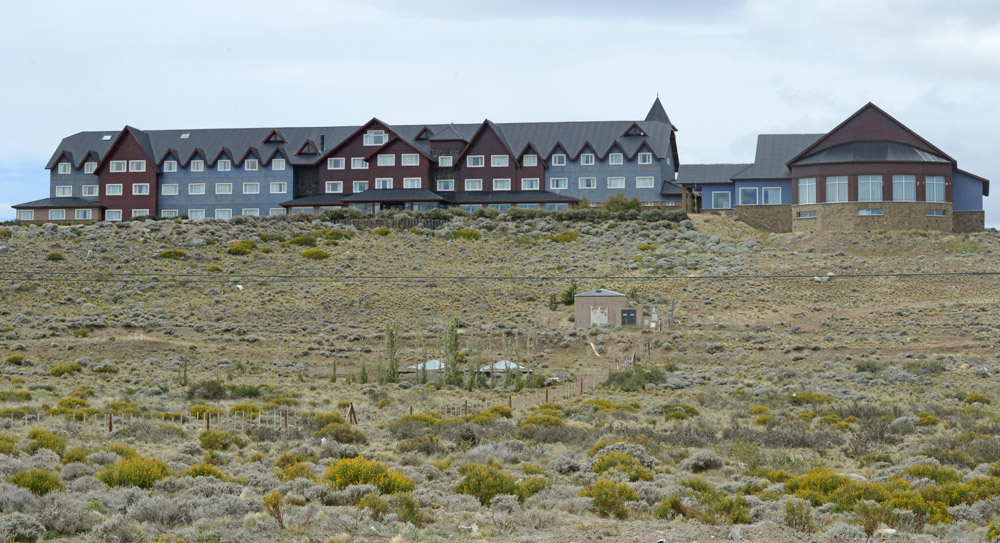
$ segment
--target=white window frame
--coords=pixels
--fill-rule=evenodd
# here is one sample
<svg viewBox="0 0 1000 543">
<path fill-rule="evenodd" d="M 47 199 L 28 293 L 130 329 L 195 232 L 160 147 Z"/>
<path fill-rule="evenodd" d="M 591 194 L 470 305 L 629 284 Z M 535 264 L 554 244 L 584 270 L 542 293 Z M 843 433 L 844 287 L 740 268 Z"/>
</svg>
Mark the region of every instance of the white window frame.
<svg viewBox="0 0 1000 543">
<path fill-rule="evenodd" d="M 367 131 L 363 136 L 363 146 L 380 146 L 385 144 L 388 140 L 388 134 L 383 130 L 372 130 Z"/>
<path fill-rule="evenodd" d="M 259 167 L 259 163 L 257 159 L 245 159 L 243 166 L 244 171 L 257 171 Z"/>
<path fill-rule="evenodd" d="M 883 198 L 883 193 L 884 189 L 882 177 L 881 175 L 858 175 L 858 202 L 881 202 Z M 867 189 L 866 193 L 862 193 L 862 178 L 865 178 L 865 184 L 867 185 Z M 875 192 L 878 194 L 873 194 L 873 189 L 876 183 L 878 188 Z"/>
<path fill-rule="evenodd" d="M 651 176 L 637 176 L 636 179 L 636 189 L 644 189 L 655 188 L 655 177 Z"/>
<path fill-rule="evenodd" d="M 60 175 L 64 175 L 71 174 L 72 170 L 72 164 L 67 162 L 58 162 L 57 173 Z"/>
<path fill-rule="evenodd" d="M 367 161 L 364 160 L 364 157 L 352 157 L 351 162 L 351 169 L 359 170 L 362 169 L 368 169 L 369 165 Z"/>
<path fill-rule="evenodd" d="M 271 161 L 270 167 L 272 171 L 284 171 L 286 168 L 286 160 L 283 158 L 276 158 Z"/>
<path fill-rule="evenodd" d="M 123 173 L 127 172 L 128 165 L 128 161 L 122 160 L 110 161 L 109 172 L 112 173 Z"/>
<path fill-rule="evenodd" d="M 25 210 L 17 210 L 16 217 L 18 221 L 30 221 L 34 220 L 34 210 L 30 209 Z"/>
<path fill-rule="evenodd" d="M 925 209 L 925 216 L 932 217 L 947 217 L 947 212 L 943 209 Z"/>
<path fill-rule="evenodd" d="M 465 191 L 469 192 L 474 191 L 482 191 L 482 179 L 464 179 L 464 187 Z M 470 183 L 472 184 L 470 187 Z"/>
<path fill-rule="evenodd" d="M 738 190 L 738 201 L 740 206 L 747 205 L 759 205 L 759 191 L 758 187 L 740 187 Z M 748 194 L 752 191 L 753 195 L 753 203 L 749 204 L 744 203 L 744 191 Z"/>
<path fill-rule="evenodd" d="M 455 184 L 453 179 L 439 179 L 436 183 L 436 190 L 442 192 L 451 192 L 455 191 Z"/>
<path fill-rule="evenodd" d="M 287 210 L 282 207 L 278 207 L 280 208 L 269 208 L 269 215 L 272 216 L 281 215 L 285 215 L 287 214 Z"/>
<path fill-rule="evenodd" d="M 105 211 L 105 220 L 111 222 L 118 222 L 122 220 L 122 209 L 109 209 Z"/>
<path fill-rule="evenodd" d="M 329 194 L 338 193 L 343 193 L 343 181 L 325 181 L 325 193 Z"/>
<path fill-rule="evenodd" d="M 761 193 L 761 205 L 781 205 L 781 200 L 782 194 L 781 187 L 763 187 Z M 769 191 L 777 191 L 777 202 L 771 203 L 766 202 Z"/>
<path fill-rule="evenodd" d="M 187 213 L 188 218 L 192 220 L 204 220 L 206 216 L 204 209 L 189 209 Z"/>
<path fill-rule="evenodd" d="M 190 183 L 188 186 L 188 195 L 205 195 L 206 191 L 205 183 Z"/>
<path fill-rule="evenodd" d="M 893 188 L 892 195 L 893 201 L 916 202 L 916 175 L 901 174 L 892 176 Z M 908 197 L 906 192 L 912 191 L 912 198 Z M 901 192 L 904 194 L 897 194 Z"/>
<path fill-rule="evenodd" d="M 610 153 L 608 156 L 609 165 L 613 165 L 614 166 L 619 165 L 623 165 L 624 157 L 623 153 Z"/>
<path fill-rule="evenodd" d="M 491 167 L 509 167 L 509 155 L 491 155 Z"/>
<path fill-rule="evenodd" d="M 204 172 L 204 160 L 192 160 L 189 166 L 191 172 Z"/>
<path fill-rule="evenodd" d="M 81 193 L 83 197 L 99 197 L 99 185 L 84 185 L 80 188 L 82 189 Z"/>
<path fill-rule="evenodd" d="M 105 196 L 119 196 L 123 195 L 123 184 L 107 184 L 105 187 Z"/>
<path fill-rule="evenodd" d="M 581 190 L 591 190 L 597 188 L 597 181 L 596 177 L 579 177 L 578 180 L 578 188 Z"/>
<path fill-rule="evenodd" d="M 146 160 L 130 160 L 128 167 L 130 172 L 146 172 Z"/>
<path fill-rule="evenodd" d="M 568 178 L 550 178 L 548 185 L 549 190 L 568 190 Z"/>
<path fill-rule="evenodd" d="M 149 210 L 147 209 L 133 209 L 131 213 L 131 217 L 134 218 L 144 216 L 148 216 L 149 214 Z"/>
<path fill-rule="evenodd" d="M 580 166 L 592 166 L 596 164 L 596 156 L 592 153 L 584 153 L 580 155 Z"/>
<path fill-rule="evenodd" d="M 417 189 L 422 188 L 422 177 L 403 177 L 403 189 Z M 410 185 L 415 185 L 417 186 L 407 186 Z"/>
<path fill-rule="evenodd" d="M 522 163 L 524 167 L 537 167 L 537 158 L 538 158 L 536 154 L 527 154 L 523 156 Z"/>
<path fill-rule="evenodd" d="M 798 190 L 798 199 L 797 203 L 801 205 L 815 204 L 817 200 L 816 197 L 816 177 L 811 177 L 809 178 L 801 178 L 796 181 L 796 185 Z"/>
<path fill-rule="evenodd" d="M 163 162 L 163 173 L 173 173 L 177 171 L 177 161 L 173 160 L 168 160 Z"/>
<path fill-rule="evenodd" d="M 231 161 L 227 159 L 224 159 L 217 161 L 216 166 L 217 171 L 226 172 L 231 171 Z"/>
<path fill-rule="evenodd" d="M 341 170 L 345 169 L 346 165 L 346 159 L 342 157 L 331 157 L 327 159 L 327 170 Z"/>
<path fill-rule="evenodd" d="M 390 190 L 394 188 L 394 178 L 375 178 L 375 183 L 374 190 Z"/>
<path fill-rule="evenodd" d="M 160 216 L 164 218 L 174 218 L 178 216 L 178 210 L 174 209 L 160 209 Z"/>
<path fill-rule="evenodd" d="M 246 195 L 249 194 L 260 194 L 260 182 L 244 182 L 242 186 L 242 193 Z"/>
<path fill-rule="evenodd" d="M 626 177 L 622 177 L 610 177 L 606 178 L 607 189 L 625 189 Z"/>
<path fill-rule="evenodd" d="M 73 193 L 73 185 L 61 185 L 55 187 L 55 197 L 72 197 Z"/>
<path fill-rule="evenodd" d="M 405 153 L 401 155 L 400 162 L 401 166 L 419 166 L 420 162 L 419 158 L 419 154 L 415 153 Z"/>
<path fill-rule="evenodd" d="M 89 161 L 84 163 L 84 173 L 87 174 L 92 174 L 96 171 L 97 163 L 92 161 Z"/>
<path fill-rule="evenodd" d="M 48 220 L 53 221 L 61 221 L 66 220 L 66 209 L 48 209 Z M 61 214 L 61 216 L 57 217 L 53 216 L 54 213 Z"/>
<path fill-rule="evenodd" d="M 241 211 L 241 215 L 244 216 L 259 216 L 260 211 L 259 208 L 243 208 Z"/>
<path fill-rule="evenodd" d="M 806 219 L 817 218 L 817 211 L 813 210 L 808 211 L 798 211 L 796 215 L 796 219 Z"/>
<path fill-rule="evenodd" d="M 214 189 L 216 195 L 229 195 L 233 194 L 233 190 L 232 183 L 216 183 Z"/>
<path fill-rule="evenodd" d="M 946 202 L 946 181 L 945 176 L 925 176 L 925 201 L 930 202 L 942 203 Z M 940 185 L 940 199 L 931 199 L 932 195 L 931 187 L 933 183 L 935 186 Z M 937 192 L 936 188 L 933 192 Z"/>
<path fill-rule="evenodd" d="M 174 196 L 179 194 L 179 184 L 162 184 L 161 187 L 161 195 L 166 196 Z"/>
<path fill-rule="evenodd" d="M 93 216 L 93 210 L 88 208 L 81 209 L 75 209 L 74 214 L 75 220 L 92 220 Z"/>
<path fill-rule="evenodd" d="M 492 181 L 492 191 L 511 191 L 511 178 L 494 178 Z"/>
<path fill-rule="evenodd" d="M 849 176 L 826 176 L 825 203 L 839 203 L 849 201 Z M 835 187 L 836 193 L 830 190 Z"/>
<path fill-rule="evenodd" d="M 540 178 L 521 178 L 521 191 L 536 191 L 540 190 Z"/>
<path fill-rule="evenodd" d="M 566 154 L 558 153 L 560 154 L 553 154 L 550 161 L 552 166 L 566 166 Z"/>
<path fill-rule="evenodd" d="M 112 137 L 112 135 L 110 134 L 106 134 L 102 136 L 101 141 L 110 141 Z"/>
<path fill-rule="evenodd" d="M 354 181 L 352 187 L 355 194 L 363 192 L 368 190 L 369 185 L 369 181 L 365 180 L 366 181 Z"/>
<path fill-rule="evenodd" d="M 150 187 L 148 183 L 132 183 L 132 196 L 148 196 L 150 193 Z"/>
<path fill-rule="evenodd" d="M 227 220 L 232 218 L 233 214 L 232 209 L 221 208 L 217 208 L 214 212 L 214 218 L 217 219 Z M 219 216 L 222 215 L 229 215 L 227 216 Z"/>
<path fill-rule="evenodd" d="M 650 152 L 642 152 L 638 154 L 638 165 L 649 165 L 653 163 L 653 154 Z"/>
<path fill-rule="evenodd" d="M 269 183 L 269 194 L 284 194 L 288 192 L 288 186 L 287 182 L 279 182 L 273 181 Z"/>
<path fill-rule="evenodd" d="M 862 208 L 858 210 L 858 216 L 883 216 L 884 212 L 882 208 Z"/>
<path fill-rule="evenodd" d="M 377 157 L 377 166 L 382 167 L 392 167 L 396 165 L 396 154 L 378 154 Z"/>
<path fill-rule="evenodd" d="M 732 193 L 728 191 L 713 191 L 711 194 L 712 209 L 732 209 Z M 725 195 L 727 199 L 727 205 L 724 207 L 716 207 L 716 194 L 721 195 Z"/>
<path fill-rule="evenodd" d="M 437 158 L 437 162 L 439 167 L 453 167 L 454 163 L 454 157 L 450 155 L 442 155 Z"/>
<path fill-rule="evenodd" d="M 467 157 L 466 166 L 470 168 L 480 168 L 485 166 L 485 155 L 469 155 Z"/>
</svg>

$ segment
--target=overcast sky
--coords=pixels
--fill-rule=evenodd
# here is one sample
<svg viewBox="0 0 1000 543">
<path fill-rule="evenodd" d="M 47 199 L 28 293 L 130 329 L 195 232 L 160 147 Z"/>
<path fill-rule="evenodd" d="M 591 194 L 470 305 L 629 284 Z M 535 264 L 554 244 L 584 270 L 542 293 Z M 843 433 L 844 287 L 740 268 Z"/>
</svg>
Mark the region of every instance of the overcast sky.
<svg viewBox="0 0 1000 543">
<path fill-rule="evenodd" d="M 146 129 L 361 124 L 375 115 L 388 123 L 493 122 L 643 119 L 657 92 L 677 128 L 681 163 L 752 162 L 757 133 L 827 132 L 870 100 L 959 161 L 961 168 L 1000 183 L 1000 2 L 989 0 L 750 0 L 744 1 L 440 0 L 272 2 L 174 1 L 167 4 L 130 1 L 0 1 L 0 128 L 0 219 L 14 217 L 9 205 L 49 196 L 45 164 L 63 136 L 86 130 L 116 130 L 127 124 Z M 1000 226 L 1000 196 L 986 199 L 987 226 Z"/>
</svg>

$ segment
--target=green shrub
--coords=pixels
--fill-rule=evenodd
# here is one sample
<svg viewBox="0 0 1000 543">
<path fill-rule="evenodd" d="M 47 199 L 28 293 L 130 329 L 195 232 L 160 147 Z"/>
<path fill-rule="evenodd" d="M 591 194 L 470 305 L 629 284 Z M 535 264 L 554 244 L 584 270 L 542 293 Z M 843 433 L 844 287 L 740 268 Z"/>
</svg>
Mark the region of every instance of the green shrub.
<svg viewBox="0 0 1000 543">
<path fill-rule="evenodd" d="M 489 506 L 495 496 L 501 494 L 509 494 L 517 496 L 522 502 L 524 498 L 524 491 L 513 475 L 495 466 L 480 464 L 469 464 L 458 468 L 463 477 L 453 491 L 460 494 L 466 494 L 477 498 L 483 506 Z"/>
<path fill-rule="evenodd" d="M 652 471 L 642 466 L 641 462 L 630 454 L 611 452 L 600 456 L 596 459 L 592 468 L 595 474 L 602 474 L 609 470 L 613 469 L 626 474 L 631 482 L 640 481 L 653 481 L 653 475 Z"/>
<path fill-rule="evenodd" d="M 189 398 L 197 398 L 207 400 L 212 400 L 225 398 L 227 394 L 227 390 L 224 384 L 217 378 L 212 380 L 204 380 L 189 386 L 187 393 Z"/>
<path fill-rule="evenodd" d="M 392 231 L 387 227 L 383 226 L 375 229 L 373 232 L 378 235 L 382 236 L 386 236 Z"/>
<path fill-rule="evenodd" d="M 61 455 L 66 447 L 66 438 L 62 436 L 46 430 L 38 428 L 35 428 L 29 431 L 28 436 L 29 442 L 26 449 L 31 453 L 33 453 L 40 449 L 48 449 Z"/>
<path fill-rule="evenodd" d="M 640 208 L 640 201 L 636 198 L 628 199 L 623 193 L 617 193 L 606 199 L 603 206 L 607 211 L 612 212 L 633 211 L 638 212 Z"/>
<path fill-rule="evenodd" d="M 647 244 L 643 243 L 645 244 L 640 244 L 637 246 L 638 250 L 643 251 L 653 251 L 657 249 L 657 245 Z"/>
<path fill-rule="evenodd" d="M 370 509 L 373 519 L 380 520 L 389 510 L 389 504 L 376 493 L 369 493 L 362 498 L 356 505 L 357 510 Z"/>
<path fill-rule="evenodd" d="M 611 373 L 607 379 L 602 383 L 602 386 L 618 388 L 624 391 L 634 392 L 644 390 L 647 385 L 653 385 L 661 383 L 666 380 L 666 376 L 664 372 L 658 368 L 645 368 L 637 366 L 633 366 L 628 369 Z"/>
<path fill-rule="evenodd" d="M 57 252 L 51 252 L 46 255 L 46 260 L 49 261 L 63 261 L 65 258 L 61 253 Z"/>
<path fill-rule="evenodd" d="M 818 405 L 832 403 L 834 398 L 826 394 L 815 392 L 797 392 L 792 394 L 789 398 L 790 403 L 797 406 L 808 405 Z"/>
<path fill-rule="evenodd" d="M 88 337 L 91 332 L 90 328 L 81 328 L 73 331 L 73 336 L 77 338 L 83 338 Z"/>
<path fill-rule="evenodd" d="M 192 406 L 189 410 L 189 415 L 200 418 L 207 414 L 211 414 L 213 416 L 221 415 L 224 411 L 219 408 L 203 404 L 199 404 Z"/>
<path fill-rule="evenodd" d="M 43 468 L 33 468 L 20 471 L 10 478 L 9 482 L 21 488 L 28 490 L 36 495 L 41 496 L 55 490 L 62 490 L 64 487 L 59 478 L 58 474 L 50 470 Z"/>
<path fill-rule="evenodd" d="M 138 456 L 138 453 L 131 447 L 122 443 L 109 443 L 103 447 L 103 450 L 117 454 L 120 458 L 132 458 Z"/>
<path fill-rule="evenodd" d="M 105 467 L 96 477 L 109 487 L 121 487 L 132 486 L 144 489 L 150 489 L 158 481 L 172 474 L 168 466 L 160 460 L 139 456 L 128 458 L 123 458 Z"/>
<path fill-rule="evenodd" d="M 233 406 L 229 411 L 229 415 L 232 416 L 242 415 L 251 420 L 258 418 L 261 412 L 261 408 L 255 404 L 249 403 L 242 403 Z"/>
<path fill-rule="evenodd" d="M 401 441 L 397 443 L 396 450 L 401 453 L 414 452 L 418 452 L 427 456 L 445 451 L 445 445 L 433 434 L 426 434 Z"/>
<path fill-rule="evenodd" d="M 686 404 L 677 404 L 668 406 L 664 410 L 665 420 L 685 420 L 699 415 L 698 410 L 693 406 Z"/>
<path fill-rule="evenodd" d="M 426 433 L 429 429 L 437 427 L 441 424 L 441 417 L 436 413 L 418 413 L 420 414 L 405 415 L 393 421 L 389 425 L 389 429 L 396 438 L 407 438 L 412 437 Z"/>
<path fill-rule="evenodd" d="M 811 507 L 808 501 L 798 499 L 791 499 L 785 502 L 785 512 L 784 521 L 786 525 L 803 532 L 811 532 L 815 530 L 815 525 L 812 519 Z"/>
<path fill-rule="evenodd" d="M 62 463 L 67 464 L 72 462 L 89 463 L 87 458 L 90 452 L 88 448 L 81 446 L 77 446 L 66 449 L 62 458 Z"/>
<path fill-rule="evenodd" d="M 4 228 L 0 228 L 0 240 L 9 240 L 12 236 L 12 232 L 8 229 Z"/>
<path fill-rule="evenodd" d="M 349 443 L 368 444 L 367 436 L 359 429 L 353 427 L 343 422 L 332 422 L 316 432 L 313 437 L 322 438 L 327 438 L 342 443 Z"/>
<path fill-rule="evenodd" d="M 19 390 L 14 391 L 0 391 L 0 401 L 9 402 L 24 402 L 29 401 L 33 398 L 29 391 Z"/>
<path fill-rule="evenodd" d="M 203 449 L 214 451 L 226 450 L 232 447 L 242 448 L 246 445 L 246 441 L 237 434 L 219 430 L 204 430 L 199 436 L 199 443 Z"/>
<path fill-rule="evenodd" d="M 585 497 L 591 497 L 597 513 L 602 516 L 612 516 L 621 520 L 627 518 L 628 512 L 625 506 L 626 502 L 639 500 L 638 493 L 626 483 L 617 483 L 600 476 L 592 485 L 579 494 Z"/>
<path fill-rule="evenodd" d="M 219 273 L 223 271 L 221 267 L 217 265 L 214 264 L 207 266 L 206 271 L 207 271 L 211 273 Z"/>
<path fill-rule="evenodd" d="M 190 467 L 183 472 L 181 476 L 197 477 L 201 476 L 208 477 L 212 477 L 222 481 L 227 480 L 226 476 L 218 468 L 211 464 L 203 461 Z"/>
<path fill-rule="evenodd" d="M 339 460 L 328 467 L 323 476 L 335 488 L 342 490 L 348 486 L 362 484 L 373 484 L 382 494 L 389 494 L 412 491 L 415 486 L 414 481 L 398 471 L 390 468 L 383 462 L 371 461 L 361 456 L 354 458 L 346 458 Z"/>
<path fill-rule="evenodd" d="M 964 403 L 969 404 L 978 403 L 986 405 L 991 403 L 991 399 L 987 396 L 983 394 L 979 393 L 969 393 L 964 399 Z"/>
<path fill-rule="evenodd" d="M 185 250 L 177 249 L 169 249 L 163 251 L 158 255 L 160 259 L 183 260 L 188 260 L 188 255 Z"/>
<path fill-rule="evenodd" d="M 468 228 L 462 228 L 451 232 L 450 237 L 454 239 L 460 239 L 467 240 L 476 241 L 481 239 L 481 234 L 476 230 Z"/>
<path fill-rule="evenodd" d="M 244 256 L 252 253 L 256 246 L 254 242 L 245 239 L 244 241 L 234 242 L 230 244 L 226 250 L 227 254 L 238 256 Z"/>
<path fill-rule="evenodd" d="M 12 365 L 16 365 L 18 366 L 23 365 L 26 359 L 24 355 L 20 354 L 10 354 L 5 360 L 6 364 Z"/>
<path fill-rule="evenodd" d="M 401 522 L 408 522 L 419 528 L 426 523 L 427 519 L 420 509 L 420 503 L 408 492 L 406 493 L 399 493 L 395 494 L 390 497 L 390 504 Z"/>
<path fill-rule="evenodd" d="M 314 481 L 316 477 L 315 473 L 305 463 L 299 462 L 295 462 L 282 468 L 279 473 L 279 477 L 283 482 L 287 482 L 297 478 L 308 479 L 306 480 Z"/>
<path fill-rule="evenodd" d="M 330 254 L 322 249 L 312 248 L 313 249 L 308 249 L 303 252 L 302 256 L 308 259 L 315 260 L 321 260 L 329 258 Z"/>
<path fill-rule="evenodd" d="M 78 372 L 82 371 L 82 366 L 77 363 L 72 363 L 68 364 L 55 367 L 50 370 L 50 375 L 55 377 L 59 377 L 66 374 Z"/>
<path fill-rule="evenodd" d="M 916 426 L 934 426 L 942 422 L 941 419 L 929 413 L 923 412 L 917 414 L 918 421 L 916 422 Z"/>
<path fill-rule="evenodd" d="M 13 455 L 19 440 L 16 436 L 5 433 L 0 433 L 0 454 L 9 455 Z"/>
<path fill-rule="evenodd" d="M 273 241 L 282 242 L 286 240 L 286 238 L 283 234 L 277 233 L 272 233 L 266 232 L 259 236 L 262 242 L 269 242 Z"/>
<path fill-rule="evenodd" d="M 543 239 L 545 239 L 560 243 L 567 243 L 572 242 L 579 238 L 580 232 L 574 230 L 570 230 L 556 234 L 547 236 Z"/>
</svg>

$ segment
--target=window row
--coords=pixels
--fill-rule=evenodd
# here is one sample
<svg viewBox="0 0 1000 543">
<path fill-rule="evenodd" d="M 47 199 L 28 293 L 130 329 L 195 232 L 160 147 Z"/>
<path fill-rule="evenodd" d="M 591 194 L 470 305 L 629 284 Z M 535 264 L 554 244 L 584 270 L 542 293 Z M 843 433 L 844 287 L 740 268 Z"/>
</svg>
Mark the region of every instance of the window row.
<svg viewBox="0 0 1000 543">
<path fill-rule="evenodd" d="M 499 204 L 463 204 L 458 207 L 467 212 L 473 212 L 484 207 L 501 211 L 507 211 L 513 207 L 525 209 L 540 209 L 543 204 L 535 203 L 527 203 L 513 204 L 501 203 Z M 569 209 L 569 203 L 545 203 L 543 208 L 547 211 L 564 211 Z"/>
<path fill-rule="evenodd" d="M 639 176 L 635 178 L 635 188 L 640 189 L 647 189 L 655 187 L 655 178 L 651 176 Z M 549 190 L 565 190 L 569 188 L 569 182 L 568 178 L 549 178 L 548 185 Z M 608 177 L 606 180 L 606 189 L 626 189 L 626 177 Z M 597 189 L 598 185 L 597 178 L 593 177 L 581 177 L 577 179 L 578 189 Z"/>
<path fill-rule="evenodd" d="M 241 166 L 244 171 L 257 171 L 261 168 L 258 159 L 246 159 Z M 227 159 L 221 159 L 216 162 L 215 167 L 216 171 L 225 172 L 232 171 L 233 165 L 231 161 Z M 205 171 L 205 160 L 192 160 L 188 166 L 188 170 L 192 172 L 201 172 Z M 286 168 L 286 159 L 274 158 L 270 164 L 271 171 L 284 171 Z M 178 162 L 174 160 L 163 161 L 163 173 L 174 173 L 178 171 Z"/>
<path fill-rule="evenodd" d="M 48 209 L 48 221 L 57 221 L 66 220 L 67 216 L 67 209 Z M 93 209 L 74 209 L 73 214 L 74 220 L 92 220 L 93 214 Z M 17 220 L 22 221 L 29 221 L 34 220 L 34 210 L 18 210 L 16 214 Z"/>
<path fill-rule="evenodd" d="M 857 201 L 862 202 L 870 201 L 875 202 L 884 200 L 883 180 L 881 175 L 859 175 L 857 183 L 858 191 Z M 916 182 L 916 175 L 892 175 L 892 201 L 917 201 Z M 825 203 L 849 202 L 848 181 L 848 176 L 826 176 Z M 945 176 L 925 176 L 925 202 L 945 202 Z M 802 178 L 797 180 L 798 188 L 798 204 L 812 204 L 817 202 L 816 187 L 816 178 Z"/>
<path fill-rule="evenodd" d="M 324 189 L 327 194 L 343 193 L 344 181 L 326 181 Z M 402 189 L 418 189 L 422 188 L 422 178 L 418 177 L 407 177 L 403 179 Z M 395 188 L 394 182 L 394 178 L 376 178 L 374 188 L 380 190 L 390 190 Z M 354 181 L 352 187 L 354 193 L 360 193 L 369 189 L 369 183 L 366 179 L 365 181 Z"/>
<path fill-rule="evenodd" d="M 858 210 L 858 216 L 884 216 L 884 211 L 880 208 L 863 208 Z M 817 218 L 819 212 L 815 210 L 810 210 L 808 211 L 800 211 L 796 213 L 796 219 L 808 219 Z M 947 212 L 943 209 L 925 209 L 925 216 L 930 217 L 947 217 Z"/>
<path fill-rule="evenodd" d="M 493 191 L 508 191 L 512 190 L 511 178 L 493 178 L 491 187 Z M 480 191 L 484 190 L 483 179 L 464 179 L 464 191 Z M 537 191 L 540 187 L 540 180 L 537 178 L 523 178 L 521 181 L 521 190 L 528 191 Z M 437 191 L 454 191 L 455 187 L 454 180 L 448 179 L 443 179 L 437 181 Z"/>
<path fill-rule="evenodd" d="M 57 173 L 61 175 L 67 175 L 72 173 L 72 164 L 67 162 L 60 162 L 57 166 Z M 96 170 L 97 163 L 95 162 L 89 161 L 84 163 L 83 170 L 85 174 L 93 174 Z"/>
<path fill-rule="evenodd" d="M 207 218 L 206 209 L 188 209 L 186 214 L 189 219 L 199 220 Z M 216 209 L 213 213 L 213 218 L 218 219 L 231 219 L 234 215 L 232 209 Z M 245 216 L 261 216 L 261 210 L 258 208 L 242 208 L 240 215 Z M 179 210 L 175 209 L 161 209 L 160 216 L 166 218 L 173 218 L 179 216 Z M 287 214 L 285 208 L 277 207 L 279 208 L 269 208 L 266 213 L 271 216 Z"/>
<path fill-rule="evenodd" d="M 378 154 L 376 162 L 377 166 L 386 167 L 391 167 L 396 165 L 396 154 Z M 412 154 L 400 154 L 400 164 L 403 166 L 420 166 L 420 158 L 419 154 L 414 153 Z M 327 170 L 344 170 L 346 167 L 346 158 L 339 157 L 327 158 Z M 369 169 L 369 163 L 362 157 L 351 157 L 351 169 Z"/>
<path fill-rule="evenodd" d="M 72 185 L 55 186 L 55 197 L 73 197 L 74 189 Z M 83 185 L 81 188 L 81 196 L 86 197 L 95 197 L 99 196 L 99 185 Z"/>
<path fill-rule="evenodd" d="M 261 182 L 242 182 L 242 194 L 260 194 L 261 190 Z M 189 183 L 187 186 L 187 195 L 206 195 L 206 183 Z M 233 194 L 233 183 L 214 183 L 214 194 L 219 195 L 229 195 Z M 288 192 L 288 182 L 270 182 L 268 187 L 271 194 L 284 194 Z M 179 184 L 163 184 L 161 187 L 161 195 L 166 196 L 174 196 L 179 195 Z M 109 188 L 113 185 L 108 185 Z"/>
<path fill-rule="evenodd" d="M 578 159 L 581 166 L 591 166 L 596 165 L 596 155 L 592 153 L 581 153 Z M 551 166 L 567 166 L 567 155 L 563 154 L 552 154 L 550 161 Z M 624 155 L 621 153 L 608 153 L 607 160 L 609 165 L 620 165 L 624 164 Z M 649 152 L 642 152 L 637 155 L 638 164 L 643 165 L 648 165 L 653 163 L 653 154 Z"/>
</svg>

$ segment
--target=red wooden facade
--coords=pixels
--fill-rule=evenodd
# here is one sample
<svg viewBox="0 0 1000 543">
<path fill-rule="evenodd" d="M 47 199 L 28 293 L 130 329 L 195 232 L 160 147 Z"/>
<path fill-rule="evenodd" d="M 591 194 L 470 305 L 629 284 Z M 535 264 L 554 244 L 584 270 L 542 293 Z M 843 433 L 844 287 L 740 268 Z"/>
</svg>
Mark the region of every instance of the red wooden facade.
<svg viewBox="0 0 1000 543">
<path fill-rule="evenodd" d="M 154 215 L 158 213 L 157 201 L 158 187 L 157 177 L 158 169 L 153 157 L 147 155 L 129 127 L 125 127 L 95 171 L 99 178 L 99 203 L 105 207 L 103 220 L 106 220 L 108 210 L 121 210 L 121 221 L 132 218 L 134 210 L 147 210 L 148 214 Z M 116 161 L 126 161 L 127 172 L 111 172 L 111 164 Z M 121 195 L 108 195 L 108 185 L 122 185 Z M 147 194 L 141 195 L 135 194 L 136 185 L 148 184 Z M 144 161 L 144 171 L 133 171 L 132 161 Z"/>
</svg>

